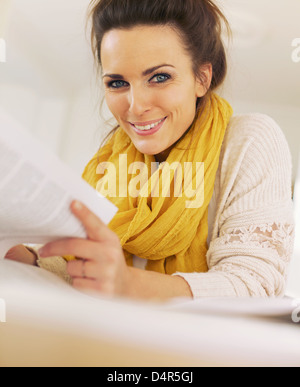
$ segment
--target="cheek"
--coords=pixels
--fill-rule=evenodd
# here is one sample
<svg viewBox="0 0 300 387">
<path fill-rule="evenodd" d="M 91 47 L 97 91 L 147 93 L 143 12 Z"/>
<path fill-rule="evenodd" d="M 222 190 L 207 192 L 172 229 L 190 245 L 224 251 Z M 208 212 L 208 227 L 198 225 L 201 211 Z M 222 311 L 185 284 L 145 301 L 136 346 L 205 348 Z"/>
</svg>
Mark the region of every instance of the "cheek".
<svg viewBox="0 0 300 387">
<path fill-rule="evenodd" d="M 116 118 L 122 116 L 122 115 L 126 110 L 126 99 L 124 96 L 111 93 L 107 92 L 105 96 L 105 100 L 108 107 L 110 111 Z"/>
<path fill-rule="evenodd" d="M 172 90 L 170 90 L 164 99 L 169 109 L 175 116 L 174 118 L 179 120 L 183 122 L 189 122 L 194 118 L 196 111 L 196 104 L 197 98 L 195 92 L 194 94 L 192 88 L 181 87 L 183 88 L 179 88 Z"/>
</svg>

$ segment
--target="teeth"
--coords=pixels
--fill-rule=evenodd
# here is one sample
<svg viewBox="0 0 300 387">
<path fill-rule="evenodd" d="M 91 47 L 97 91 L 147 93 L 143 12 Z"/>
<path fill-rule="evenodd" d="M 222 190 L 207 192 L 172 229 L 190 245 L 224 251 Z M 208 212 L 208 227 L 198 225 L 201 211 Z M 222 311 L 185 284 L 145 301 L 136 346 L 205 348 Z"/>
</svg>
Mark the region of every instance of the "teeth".
<svg viewBox="0 0 300 387">
<path fill-rule="evenodd" d="M 135 127 L 139 130 L 143 131 L 150 130 L 154 128 L 164 120 L 163 118 L 162 120 L 161 120 L 156 123 L 149 125 L 145 126 L 141 126 L 135 125 Z"/>
</svg>

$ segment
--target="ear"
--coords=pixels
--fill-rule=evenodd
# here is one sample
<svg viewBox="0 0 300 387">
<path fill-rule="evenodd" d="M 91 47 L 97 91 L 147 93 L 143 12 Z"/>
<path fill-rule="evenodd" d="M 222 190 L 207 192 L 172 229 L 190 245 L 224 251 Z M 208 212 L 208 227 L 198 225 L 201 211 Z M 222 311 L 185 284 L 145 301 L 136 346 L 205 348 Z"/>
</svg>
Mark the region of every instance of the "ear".
<svg viewBox="0 0 300 387">
<path fill-rule="evenodd" d="M 197 79 L 196 92 L 197 99 L 198 98 L 202 97 L 206 94 L 210 87 L 212 79 L 212 64 L 210 63 L 206 63 L 208 64 L 201 65 L 199 69 L 199 75 Z"/>
</svg>

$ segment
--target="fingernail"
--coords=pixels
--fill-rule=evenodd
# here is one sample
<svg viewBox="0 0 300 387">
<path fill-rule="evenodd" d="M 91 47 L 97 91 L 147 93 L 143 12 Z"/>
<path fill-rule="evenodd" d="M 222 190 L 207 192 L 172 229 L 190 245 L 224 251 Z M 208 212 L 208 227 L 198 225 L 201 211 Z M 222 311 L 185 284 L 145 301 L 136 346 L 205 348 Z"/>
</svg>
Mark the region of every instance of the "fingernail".
<svg viewBox="0 0 300 387">
<path fill-rule="evenodd" d="M 73 207 L 74 209 L 79 211 L 79 209 L 80 211 L 83 207 L 81 203 L 79 201 L 75 200 L 73 203 Z"/>
</svg>

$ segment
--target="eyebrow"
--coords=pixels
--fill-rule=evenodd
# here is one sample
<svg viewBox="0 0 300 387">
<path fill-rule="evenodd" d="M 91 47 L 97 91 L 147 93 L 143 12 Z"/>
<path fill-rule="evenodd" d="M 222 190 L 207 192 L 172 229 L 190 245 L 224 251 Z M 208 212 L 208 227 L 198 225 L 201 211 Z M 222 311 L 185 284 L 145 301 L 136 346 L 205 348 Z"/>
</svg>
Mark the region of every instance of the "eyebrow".
<svg viewBox="0 0 300 387">
<path fill-rule="evenodd" d="M 168 64 L 164 64 L 160 65 L 150 68 L 146 70 L 142 73 L 142 76 L 146 76 L 151 74 L 157 70 L 162 67 L 169 67 L 176 68 L 172 65 Z M 108 77 L 115 80 L 124 80 L 124 77 L 120 74 L 105 74 L 104 73 L 103 78 Z"/>
</svg>

